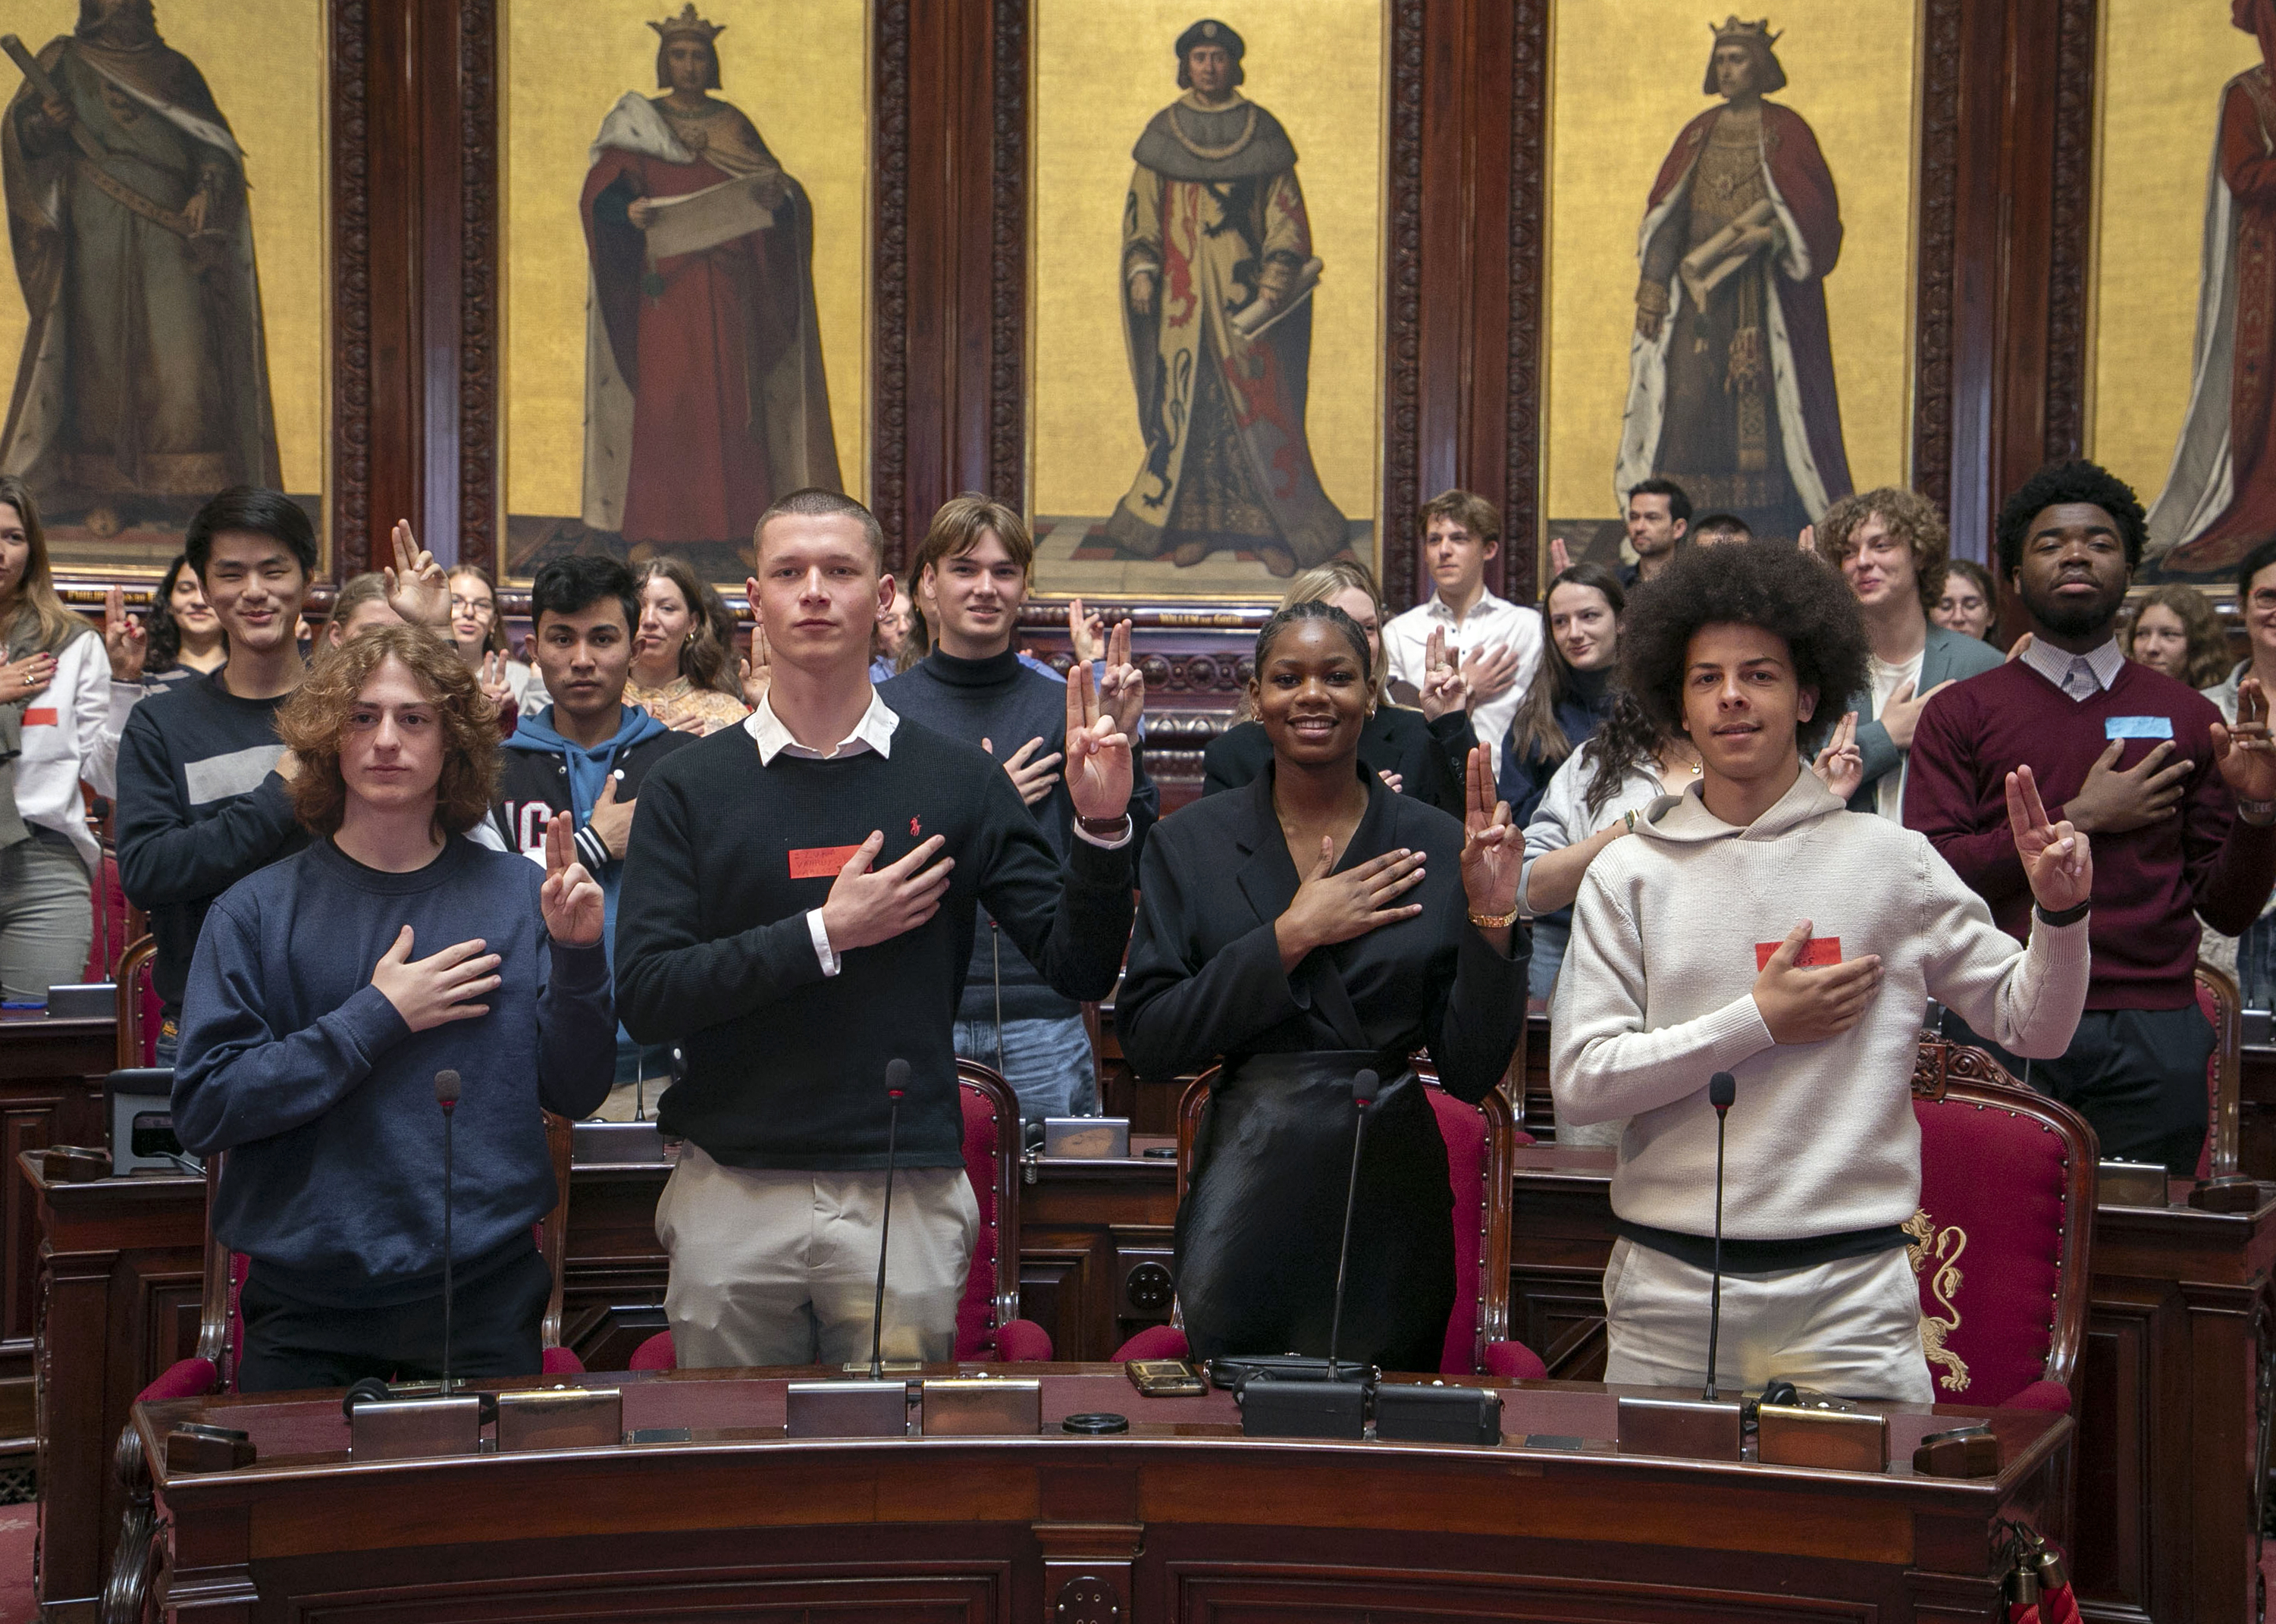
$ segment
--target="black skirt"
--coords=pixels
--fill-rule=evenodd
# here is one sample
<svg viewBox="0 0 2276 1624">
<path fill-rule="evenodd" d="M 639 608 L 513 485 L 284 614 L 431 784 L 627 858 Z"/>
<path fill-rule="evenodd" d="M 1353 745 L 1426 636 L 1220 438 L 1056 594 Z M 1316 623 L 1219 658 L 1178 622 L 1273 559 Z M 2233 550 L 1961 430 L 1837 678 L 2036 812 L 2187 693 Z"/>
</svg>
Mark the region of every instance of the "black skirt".
<svg viewBox="0 0 2276 1624">
<path fill-rule="evenodd" d="M 1422 1083 L 1400 1057 L 1358 1051 L 1257 1055 L 1228 1065 L 1203 1109 L 1191 1180 L 1177 1218 L 1178 1288 L 1188 1343 L 1195 1358 L 1294 1353 L 1319 1357 L 1327 1355 L 1355 1121 L 1351 1078 L 1364 1066 L 1387 1079 L 1367 1112 L 1338 1358 L 1420 1373 L 1438 1370 L 1455 1288 L 1452 1195 L 1445 1148 Z"/>
</svg>

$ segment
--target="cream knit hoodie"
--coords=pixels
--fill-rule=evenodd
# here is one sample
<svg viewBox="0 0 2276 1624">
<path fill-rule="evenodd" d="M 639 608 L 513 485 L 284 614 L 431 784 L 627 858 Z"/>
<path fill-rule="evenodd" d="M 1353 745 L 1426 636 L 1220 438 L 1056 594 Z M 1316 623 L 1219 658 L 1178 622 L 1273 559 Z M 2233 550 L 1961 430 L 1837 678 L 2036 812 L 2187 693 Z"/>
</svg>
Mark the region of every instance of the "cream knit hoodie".
<svg viewBox="0 0 2276 1624">
<path fill-rule="evenodd" d="M 1742 1239 L 1791 1240 L 1904 1223 L 1919 1203 L 1919 1135 L 1908 1090 L 1926 1000 L 1932 996 L 2014 1053 L 2051 1059 L 2066 1051 L 2083 1008 L 2090 968 L 2086 921 L 2054 929 L 2035 920 L 2028 950 L 1995 928 L 1987 909 L 1918 832 L 1849 811 L 1806 770 L 1786 794 L 1749 827 L 1729 826 L 1707 809 L 1696 789 L 1659 800 L 1590 865 L 1578 898 L 1551 1021 L 1551 1085 L 1560 1123 L 1629 1116 L 1611 1191 L 1614 1212 L 1630 1222 L 1698 1235 L 1712 1233 L 1716 1123 L 1705 1090 L 1713 1072 L 1732 1071 L 1738 1085 L 1729 1119 L 1723 1232 Z M 1751 996 L 1760 944 L 1777 944 L 1804 918 L 1847 959 L 1879 954 L 1885 976 L 1863 1020 L 1840 1036 L 1811 1044 L 1776 1045 Z"/>
</svg>

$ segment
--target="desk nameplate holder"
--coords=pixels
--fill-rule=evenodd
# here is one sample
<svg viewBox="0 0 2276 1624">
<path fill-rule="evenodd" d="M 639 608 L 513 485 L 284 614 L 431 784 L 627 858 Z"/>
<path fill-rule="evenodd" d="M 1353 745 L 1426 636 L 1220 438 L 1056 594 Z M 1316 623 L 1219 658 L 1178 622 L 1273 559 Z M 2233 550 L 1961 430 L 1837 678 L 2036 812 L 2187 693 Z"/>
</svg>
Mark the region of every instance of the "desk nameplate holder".
<svg viewBox="0 0 2276 1624">
<path fill-rule="evenodd" d="M 1719 1461 L 1737 1461 L 1742 1458 L 1742 1408 L 1735 1401 L 1658 1399 L 1622 1395 L 1618 1399 L 1617 1441 L 1620 1453 Z"/>
<path fill-rule="evenodd" d="M 1757 1408 L 1757 1461 L 1765 1464 L 1817 1468 L 1869 1473 L 1885 1473 L 1889 1462 L 1888 1425 L 1883 1415 L 1764 1403 Z"/>
<path fill-rule="evenodd" d="M 921 1432 L 925 1437 L 1035 1436 L 1041 1431 L 1041 1382 L 1037 1378 L 933 1378 L 922 1382 Z"/>
<path fill-rule="evenodd" d="M 351 1416 L 352 1457 L 358 1461 L 395 1460 L 480 1453 L 482 1420 L 481 1398 L 472 1393 L 447 1396 L 358 1403 Z"/>
<path fill-rule="evenodd" d="M 910 1384 L 904 1381 L 814 1380 L 790 1382 L 785 1395 L 786 1437 L 831 1438 L 904 1437 L 909 1433 Z"/>
<path fill-rule="evenodd" d="M 495 1442 L 497 1453 L 572 1448 L 615 1447 L 623 1442 L 622 1396 L 619 1389 L 558 1388 L 506 1392 L 498 1393 Z"/>
<path fill-rule="evenodd" d="M 2098 1200 L 2102 1203 L 2140 1207 L 2164 1208 L 2169 1204 L 2166 1171 L 2162 1165 L 2103 1159 L 2098 1166 Z"/>
</svg>

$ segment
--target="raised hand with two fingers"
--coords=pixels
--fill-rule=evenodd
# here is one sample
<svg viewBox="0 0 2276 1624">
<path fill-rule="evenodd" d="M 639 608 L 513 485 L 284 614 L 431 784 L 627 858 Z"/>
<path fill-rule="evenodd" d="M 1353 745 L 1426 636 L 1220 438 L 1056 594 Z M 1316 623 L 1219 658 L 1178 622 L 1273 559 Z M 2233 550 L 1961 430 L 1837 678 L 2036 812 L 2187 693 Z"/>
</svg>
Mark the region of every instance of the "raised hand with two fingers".
<svg viewBox="0 0 2276 1624">
<path fill-rule="evenodd" d="M 393 563 L 382 568 L 385 601 L 406 623 L 447 629 L 451 620 L 446 573 L 429 551 L 419 547 L 408 520 L 398 520 L 391 531 Z"/>
<path fill-rule="evenodd" d="M 1472 747 L 1467 761 L 1464 843 L 1460 861 L 1468 909 L 1473 915 L 1500 918 L 1515 913 L 1524 852 L 1523 831 L 1513 821 L 1508 801 L 1498 799 L 1490 752 L 1483 745 Z M 1481 928 L 1494 940 L 1503 940 L 1509 925 Z"/>
<path fill-rule="evenodd" d="M 1845 802 L 1855 795 L 1863 782 L 1862 755 L 1856 742 L 1857 712 L 1846 711 L 1831 737 L 1814 759 L 1810 767 L 1832 793 Z"/>
<path fill-rule="evenodd" d="M 2005 775 L 2005 794 L 2012 835 L 2036 902 L 2049 913 L 2062 913 L 2088 902 L 2092 893 L 2092 862 L 2089 838 L 2068 821 L 2052 821 L 2043 803 L 2031 767 L 2025 765 Z"/>
<path fill-rule="evenodd" d="M 1426 639 L 1423 677 L 1418 690 L 1418 705 L 1427 720 L 1434 720 L 1467 705 L 1469 691 L 1467 679 L 1448 655 L 1445 628 L 1433 626 Z"/>
<path fill-rule="evenodd" d="M 568 946 L 591 946 L 601 942 L 604 926 L 604 900 L 602 888 L 577 858 L 571 816 L 565 812 L 556 814 L 545 828 L 545 855 L 547 876 L 541 888 L 541 914 L 552 941 Z"/>
<path fill-rule="evenodd" d="M 1102 702 L 1119 730 L 1127 738 L 1135 739 L 1144 707 L 1145 684 L 1142 673 L 1131 658 L 1131 624 L 1127 618 L 1117 622 L 1106 637 L 1106 654 L 1099 677 Z"/>
<path fill-rule="evenodd" d="M 147 633 L 140 617 L 129 614 L 125 608 L 123 590 L 114 584 L 106 593 L 102 635 L 113 680 L 123 683 L 140 682 L 147 657 Z"/>
<path fill-rule="evenodd" d="M 2256 802 L 2276 801 L 2276 745 L 2271 742 L 2269 702 L 2257 678 L 2247 676 L 2238 685 L 2236 723 L 2233 725 L 2213 723 L 2212 735 L 2216 761 L 2232 793 L 2240 801 Z"/>
<path fill-rule="evenodd" d="M 1083 660 L 1068 671 L 1066 687 L 1066 730 L 1064 747 L 1066 780 L 1078 816 L 1091 820 L 1111 820 L 1125 816 L 1133 785 L 1133 757 L 1130 741 L 1102 704 L 1090 663 Z"/>
</svg>

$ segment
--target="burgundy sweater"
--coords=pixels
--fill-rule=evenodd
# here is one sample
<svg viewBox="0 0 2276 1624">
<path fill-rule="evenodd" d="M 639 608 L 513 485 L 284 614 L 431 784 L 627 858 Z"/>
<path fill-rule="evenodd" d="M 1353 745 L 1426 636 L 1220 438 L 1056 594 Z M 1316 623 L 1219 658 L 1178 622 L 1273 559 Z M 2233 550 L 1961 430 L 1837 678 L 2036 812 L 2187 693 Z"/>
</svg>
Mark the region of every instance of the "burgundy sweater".
<svg viewBox="0 0 2276 1624">
<path fill-rule="evenodd" d="M 2276 830 L 2242 823 L 2213 756 L 2210 731 L 2220 712 L 2199 694 L 2170 678 L 2129 660 L 2112 687 L 2081 704 L 2019 659 L 1960 683 L 1935 698 L 1920 717 L 1910 752 L 1904 802 L 1906 825 L 1923 832 L 1964 881 L 1984 897 L 2002 930 L 2025 937 L 2032 898 L 2007 824 L 2005 773 L 2026 763 L 2032 767 L 2050 816 L 2058 819 L 2107 743 L 2106 717 L 2169 717 L 2177 752 L 2194 763 L 2179 815 L 2126 833 L 2095 832 L 2090 839 L 2094 871 L 2090 937 L 2093 963 L 2086 1008 L 2171 1010 L 2189 1005 L 2200 934 L 2198 917 L 2222 933 L 2238 934 L 2255 919 L 2276 882 Z M 2159 740 L 2130 738 L 2116 764 L 2121 771 L 2136 766 Z"/>
</svg>

